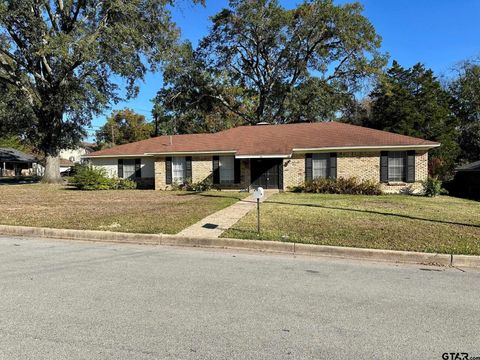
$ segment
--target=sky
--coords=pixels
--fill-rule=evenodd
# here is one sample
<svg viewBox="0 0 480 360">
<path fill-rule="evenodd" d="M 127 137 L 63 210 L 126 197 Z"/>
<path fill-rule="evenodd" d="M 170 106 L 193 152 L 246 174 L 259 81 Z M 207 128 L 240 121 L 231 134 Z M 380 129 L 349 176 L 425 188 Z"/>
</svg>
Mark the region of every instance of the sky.
<svg viewBox="0 0 480 360">
<path fill-rule="evenodd" d="M 480 55 L 480 0 L 360 0 L 364 7 L 363 15 L 369 19 L 382 39 L 382 51 L 390 54 L 390 62 L 395 59 L 404 67 L 409 67 L 418 62 L 422 62 L 440 76 L 448 76 L 454 66 L 460 61 Z M 185 0 L 172 10 L 173 19 L 182 32 L 181 39 L 189 39 L 195 46 L 201 38 L 207 34 L 210 26 L 209 18 L 227 6 L 228 0 L 206 0 L 206 7 L 191 4 Z M 144 81 L 139 83 L 141 93 L 134 99 L 113 105 L 104 115 L 95 119 L 89 132 L 91 141 L 95 130 L 104 123 L 111 111 L 127 107 L 151 119 L 152 100 L 162 85 L 162 76 L 160 72 L 147 74 Z M 292 8 L 301 1 L 298 0 L 279 0 L 284 7 Z M 340 4 L 352 1 L 338 0 L 334 2 Z"/>
</svg>

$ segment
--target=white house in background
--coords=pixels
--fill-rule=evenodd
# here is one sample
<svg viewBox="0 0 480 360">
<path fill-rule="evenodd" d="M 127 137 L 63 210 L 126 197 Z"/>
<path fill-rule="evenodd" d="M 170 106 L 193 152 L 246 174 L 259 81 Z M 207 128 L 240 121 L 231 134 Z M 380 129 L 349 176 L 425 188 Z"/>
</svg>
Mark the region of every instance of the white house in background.
<svg viewBox="0 0 480 360">
<path fill-rule="evenodd" d="M 81 163 L 83 156 L 87 155 L 93 151 L 94 144 L 85 142 L 81 142 L 79 146 L 75 148 L 71 149 L 65 149 L 60 151 L 60 172 L 63 172 L 69 170 L 74 166 Z"/>
</svg>

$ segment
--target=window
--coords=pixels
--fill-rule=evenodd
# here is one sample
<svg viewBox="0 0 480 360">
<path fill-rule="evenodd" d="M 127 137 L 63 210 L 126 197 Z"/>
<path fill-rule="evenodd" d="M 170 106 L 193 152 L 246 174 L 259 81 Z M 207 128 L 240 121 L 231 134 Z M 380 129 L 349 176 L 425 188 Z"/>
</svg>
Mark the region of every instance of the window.
<svg viewBox="0 0 480 360">
<path fill-rule="evenodd" d="M 312 157 L 312 177 L 313 179 L 318 178 L 327 178 L 328 176 L 328 162 L 330 155 L 330 154 L 326 153 L 328 154 L 313 154 Z"/>
<path fill-rule="evenodd" d="M 233 184 L 234 182 L 234 174 L 235 160 L 233 156 L 220 156 L 219 159 L 220 182 L 222 184 Z"/>
<path fill-rule="evenodd" d="M 388 181 L 393 182 L 402 182 L 406 180 L 406 173 L 405 169 L 406 157 L 406 152 L 388 152 Z"/>
<path fill-rule="evenodd" d="M 123 178 L 128 179 L 134 179 L 135 177 L 135 159 L 126 159 L 124 160 L 123 161 Z"/>
<path fill-rule="evenodd" d="M 172 179 L 173 183 L 183 183 L 186 179 L 185 180 L 186 174 L 186 158 L 184 157 L 173 157 L 172 160 Z"/>
</svg>

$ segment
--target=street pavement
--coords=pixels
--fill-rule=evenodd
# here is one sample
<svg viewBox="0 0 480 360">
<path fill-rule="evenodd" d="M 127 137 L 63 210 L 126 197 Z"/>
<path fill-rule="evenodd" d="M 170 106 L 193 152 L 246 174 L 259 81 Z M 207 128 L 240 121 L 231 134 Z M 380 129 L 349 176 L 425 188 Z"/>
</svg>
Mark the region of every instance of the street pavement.
<svg viewBox="0 0 480 360">
<path fill-rule="evenodd" d="M 444 352 L 468 352 L 471 357 L 480 355 L 480 272 L 475 270 L 353 261 L 341 259 L 300 257 L 233 251 L 17 238 L 0 238 L 0 359 L 441 359 Z"/>
</svg>

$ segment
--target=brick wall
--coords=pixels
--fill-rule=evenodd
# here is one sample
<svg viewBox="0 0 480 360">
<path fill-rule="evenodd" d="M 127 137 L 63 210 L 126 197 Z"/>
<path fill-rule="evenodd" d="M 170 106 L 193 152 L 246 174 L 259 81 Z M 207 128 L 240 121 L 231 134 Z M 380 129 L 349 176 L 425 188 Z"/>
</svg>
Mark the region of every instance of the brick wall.
<svg viewBox="0 0 480 360">
<path fill-rule="evenodd" d="M 355 177 L 363 181 L 368 180 L 379 181 L 380 177 L 380 152 L 349 152 L 345 153 L 337 153 L 337 177 L 350 178 Z"/>
<path fill-rule="evenodd" d="M 416 181 L 423 181 L 427 179 L 428 175 L 428 151 L 423 151 L 419 152 L 417 151 L 415 160 L 416 174 Z"/>
<path fill-rule="evenodd" d="M 346 152 L 337 154 L 337 177 L 349 178 L 355 177 L 361 180 L 370 180 L 380 182 L 380 152 Z M 421 182 L 427 178 L 428 174 L 428 151 L 418 151 L 416 155 L 415 163 L 416 167 L 416 182 L 405 184 L 382 184 L 382 189 L 387 193 L 396 193 L 404 191 L 410 191 L 415 192 L 421 189 Z M 294 154 L 291 159 L 285 159 L 283 163 L 284 171 L 284 184 L 285 190 L 292 186 L 301 184 L 304 180 L 305 176 L 305 163 L 304 154 Z"/>
<path fill-rule="evenodd" d="M 166 185 L 165 161 L 165 157 L 160 157 L 155 159 L 154 165 L 155 181 L 155 190 L 166 190 L 170 189 L 170 185 Z"/>
<path fill-rule="evenodd" d="M 197 183 L 195 182 L 200 182 L 204 180 L 208 180 L 213 182 L 213 177 L 212 170 L 213 166 L 212 161 L 212 156 L 193 156 L 192 159 L 192 182 Z"/>
<path fill-rule="evenodd" d="M 355 177 L 361 180 L 370 180 L 378 182 L 380 179 L 380 152 L 346 152 L 337 154 L 337 177 L 341 177 L 346 178 Z M 396 193 L 406 191 L 410 191 L 415 192 L 421 189 L 421 182 L 427 178 L 428 174 L 428 151 L 417 152 L 415 161 L 416 169 L 416 182 L 412 184 L 382 184 L 382 189 L 387 193 Z M 302 184 L 305 178 L 305 159 L 304 154 L 294 154 L 291 159 L 283 159 L 283 174 L 284 188 L 286 191 L 290 187 Z M 199 182 L 208 179 L 212 181 L 212 156 L 192 156 L 192 178 L 193 182 Z M 154 170 L 155 174 L 155 190 L 166 190 L 171 189 L 171 186 L 166 184 L 165 163 L 165 157 L 160 157 L 155 160 Z M 241 159 L 241 184 L 224 185 L 220 186 L 225 189 L 244 189 L 250 187 L 250 163 L 248 159 Z"/>
<path fill-rule="evenodd" d="M 192 181 L 196 183 L 205 180 L 213 181 L 213 171 L 212 156 L 192 156 Z M 165 161 L 165 157 L 160 157 L 155 160 L 155 190 L 167 190 L 171 189 L 171 186 L 166 184 Z M 248 159 L 242 159 L 240 165 L 240 170 L 241 174 L 240 176 L 241 184 L 225 184 L 220 187 L 224 189 L 242 189 L 247 188 L 250 184 L 250 165 Z"/>
<path fill-rule="evenodd" d="M 283 169 L 284 189 L 286 190 L 290 187 L 304 183 L 305 177 L 305 158 L 304 154 L 293 154 L 292 158 L 283 160 Z"/>
</svg>

